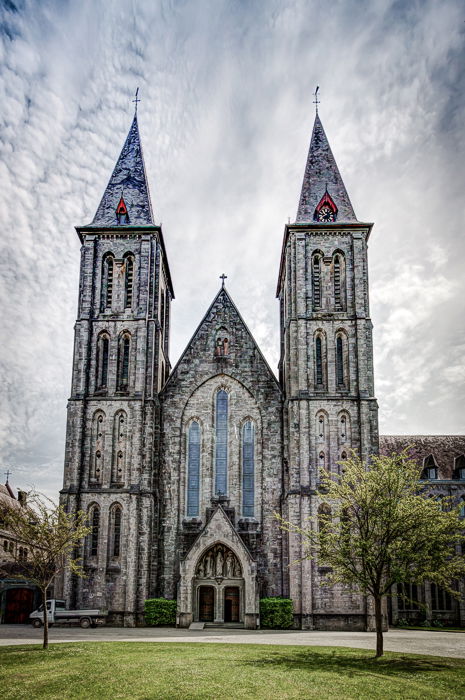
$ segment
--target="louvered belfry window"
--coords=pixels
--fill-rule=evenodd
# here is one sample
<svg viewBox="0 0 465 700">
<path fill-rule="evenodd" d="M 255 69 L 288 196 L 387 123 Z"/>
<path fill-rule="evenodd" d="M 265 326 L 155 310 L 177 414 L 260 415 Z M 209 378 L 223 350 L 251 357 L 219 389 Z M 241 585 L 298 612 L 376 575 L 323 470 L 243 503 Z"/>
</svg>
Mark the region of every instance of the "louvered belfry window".
<svg viewBox="0 0 465 700">
<path fill-rule="evenodd" d="M 344 384 L 343 348 L 343 340 L 341 336 L 338 336 L 336 340 L 336 370 L 337 386 L 343 386 Z"/>
<path fill-rule="evenodd" d="M 106 277 L 106 290 L 105 307 L 111 307 L 112 303 L 113 287 L 113 258 L 114 257 L 110 256 L 105 259 Z"/>
<path fill-rule="evenodd" d="M 187 501 L 187 517 L 194 517 L 199 515 L 199 502 L 200 480 L 200 424 L 195 421 L 190 424 L 188 435 L 188 478 Z"/>
<path fill-rule="evenodd" d="M 319 255 L 315 255 L 313 258 L 312 273 L 312 284 L 313 306 L 314 310 L 321 308 L 321 264 Z"/>
<path fill-rule="evenodd" d="M 337 254 L 334 259 L 334 297 L 335 305 L 336 309 L 341 309 L 341 267 L 340 258 Z"/>
<path fill-rule="evenodd" d="M 125 308 L 132 308 L 133 293 L 134 271 L 134 259 L 132 255 L 127 255 L 125 262 Z"/>
<path fill-rule="evenodd" d="M 215 475 L 215 491 L 216 495 L 226 495 L 227 491 L 227 474 L 228 452 L 228 395 L 226 391 L 220 389 L 216 396 L 216 442 Z"/>
<path fill-rule="evenodd" d="M 315 343 L 316 369 L 316 383 L 320 388 L 323 384 L 323 372 L 322 349 L 322 341 L 320 336 L 317 336 Z"/>
<path fill-rule="evenodd" d="M 242 448 L 243 464 L 243 504 L 242 513 L 244 517 L 254 517 L 254 431 L 254 426 L 251 421 L 247 421 L 243 427 L 243 444 Z"/>
</svg>

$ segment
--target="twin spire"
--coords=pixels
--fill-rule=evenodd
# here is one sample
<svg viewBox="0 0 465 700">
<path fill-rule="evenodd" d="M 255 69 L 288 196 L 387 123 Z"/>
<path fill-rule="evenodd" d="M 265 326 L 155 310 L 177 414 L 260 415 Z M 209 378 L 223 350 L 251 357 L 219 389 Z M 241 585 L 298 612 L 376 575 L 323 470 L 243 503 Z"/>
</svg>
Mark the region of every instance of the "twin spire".
<svg viewBox="0 0 465 700">
<path fill-rule="evenodd" d="M 98 227 L 114 226 L 124 224 L 134 226 L 155 225 L 141 145 L 137 119 L 137 114 L 135 114 L 130 130 L 91 225 Z"/>
<path fill-rule="evenodd" d="M 155 225 L 141 145 L 136 112 L 124 145 L 91 225 L 97 227 L 111 227 L 121 225 L 141 226 L 146 225 Z M 296 223 L 329 222 L 358 222 L 318 114 L 316 114 L 297 213 Z"/>
<path fill-rule="evenodd" d="M 327 222 L 335 221 L 348 223 L 357 221 L 354 211 L 331 149 L 319 116 L 316 114 L 309 150 L 296 219 L 296 223 Z"/>
</svg>

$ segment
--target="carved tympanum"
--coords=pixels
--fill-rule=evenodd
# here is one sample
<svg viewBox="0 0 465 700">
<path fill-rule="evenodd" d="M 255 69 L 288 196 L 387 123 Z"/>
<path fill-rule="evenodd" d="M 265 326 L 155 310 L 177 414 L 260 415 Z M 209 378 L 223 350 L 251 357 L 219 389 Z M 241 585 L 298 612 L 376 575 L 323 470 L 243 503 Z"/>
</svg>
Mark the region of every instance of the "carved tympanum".
<svg viewBox="0 0 465 700">
<path fill-rule="evenodd" d="M 212 547 L 205 553 L 197 567 L 196 576 L 200 578 L 215 578 L 219 577 L 226 578 L 241 578 L 241 567 L 237 558 L 233 552 L 225 546 L 221 544 L 217 544 Z"/>
</svg>

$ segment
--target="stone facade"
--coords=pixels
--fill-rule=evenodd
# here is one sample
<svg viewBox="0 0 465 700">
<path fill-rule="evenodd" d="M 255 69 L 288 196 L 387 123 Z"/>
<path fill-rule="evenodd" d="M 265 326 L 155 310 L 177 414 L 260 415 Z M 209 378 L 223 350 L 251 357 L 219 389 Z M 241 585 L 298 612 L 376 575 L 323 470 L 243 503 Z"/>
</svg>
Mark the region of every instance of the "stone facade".
<svg viewBox="0 0 465 700">
<path fill-rule="evenodd" d="M 281 356 L 277 381 L 223 284 L 173 371 L 169 361 L 170 306 L 174 295 L 161 227 L 154 222 L 136 117 L 92 223 L 77 229 L 82 245 L 78 316 L 76 324 L 71 396 L 69 401 L 64 482 L 61 498 L 67 507 L 87 510 L 92 531 L 81 551 L 87 576 L 76 580 L 66 574 L 58 592 L 73 606 L 107 607 L 113 622 L 131 625 L 142 623 L 144 599 L 158 595 L 178 600 L 178 625 L 201 621 L 259 626 L 259 598 L 281 594 L 293 598 L 296 627 L 323 629 L 369 629 L 373 622 L 369 601 L 341 586 L 325 587 L 326 570 L 315 561 L 299 561 L 303 553 L 299 537 L 282 532 L 274 513 L 303 528 L 326 501 L 319 487 L 319 469 L 336 470 L 352 448 L 367 459 L 378 452 L 377 404 L 374 393 L 372 336 L 368 292 L 367 246 L 372 224 L 357 221 L 320 120 L 316 117 L 296 222 L 285 227 L 277 294 L 280 306 Z M 450 446 L 455 460 L 465 451 L 465 443 Z M 464 492 L 465 471 L 453 484 Z"/>
</svg>

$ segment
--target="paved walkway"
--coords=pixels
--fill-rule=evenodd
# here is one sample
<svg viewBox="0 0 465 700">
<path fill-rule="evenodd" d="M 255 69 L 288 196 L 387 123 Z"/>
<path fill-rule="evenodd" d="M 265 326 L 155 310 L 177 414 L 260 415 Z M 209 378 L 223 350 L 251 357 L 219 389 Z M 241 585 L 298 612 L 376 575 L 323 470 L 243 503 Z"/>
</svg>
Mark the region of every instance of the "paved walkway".
<svg viewBox="0 0 465 700">
<path fill-rule="evenodd" d="M 254 631 L 238 629 L 209 629 L 192 631 L 172 628 L 113 628 L 107 627 L 84 630 L 78 627 L 53 627 L 50 631 L 50 642 L 55 643 L 86 641 L 131 641 L 154 642 L 193 642 L 301 645 L 306 646 L 340 646 L 370 649 L 375 649 L 375 633 L 353 632 L 291 631 L 260 630 Z M 385 650 L 390 651 L 416 653 L 461 658 L 465 658 L 465 632 L 440 632 L 399 630 L 393 629 L 385 634 Z M 28 625 L 0 625 L 0 646 L 22 644 L 36 644 L 42 641 L 42 630 L 33 628 Z"/>
</svg>

